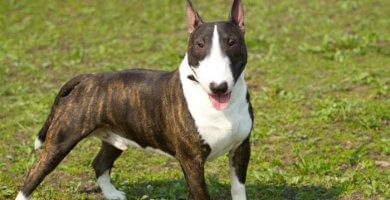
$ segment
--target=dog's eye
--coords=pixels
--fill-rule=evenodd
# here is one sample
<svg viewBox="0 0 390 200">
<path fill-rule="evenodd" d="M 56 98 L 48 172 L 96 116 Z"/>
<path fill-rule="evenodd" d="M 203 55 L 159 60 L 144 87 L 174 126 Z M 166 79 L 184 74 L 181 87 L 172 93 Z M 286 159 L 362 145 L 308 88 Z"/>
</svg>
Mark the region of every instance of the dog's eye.
<svg viewBox="0 0 390 200">
<path fill-rule="evenodd" d="M 197 46 L 200 48 L 203 48 L 204 47 L 204 43 L 202 42 L 197 42 Z"/>
<path fill-rule="evenodd" d="M 237 42 L 233 39 L 229 38 L 227 43 L 228 43 L 229 46 L 232 46 Z"/>
</svg>

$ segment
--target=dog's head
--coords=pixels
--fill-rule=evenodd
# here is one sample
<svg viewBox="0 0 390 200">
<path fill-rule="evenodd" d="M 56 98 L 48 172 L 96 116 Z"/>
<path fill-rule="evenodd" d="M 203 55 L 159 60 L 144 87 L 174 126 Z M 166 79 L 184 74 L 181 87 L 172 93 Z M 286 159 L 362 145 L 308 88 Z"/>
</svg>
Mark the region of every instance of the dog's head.
<svg viewBox="0 0 390 200">
<path fill-rule="evenodd" d="M 187 8 L 186 8 L 189 39 L 188 50 L 188 62 L 190 67 L 193 71 L 196 79 L 202 87 L 209 95 L 211 101 L 216 109 L 222 110 L 226 107 L 230 98 L 230 94 L 235 84 L 241 75 L 247 62 L 247 51 L 244 39 L 244 13 L 243 6 L 240 0 L 234 0 L 228 20 L 219 22 L 203 22 L 201 18 L 193 6 L 190 0 L 187 0 Z"/>
</svg>

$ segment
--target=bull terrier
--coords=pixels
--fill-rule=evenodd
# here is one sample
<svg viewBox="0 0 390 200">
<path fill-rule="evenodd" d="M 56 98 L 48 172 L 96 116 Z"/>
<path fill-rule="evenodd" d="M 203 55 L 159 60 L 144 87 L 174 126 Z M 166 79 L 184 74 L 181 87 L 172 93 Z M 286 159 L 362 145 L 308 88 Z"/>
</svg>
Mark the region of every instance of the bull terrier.
<svg viewBox="0 0 390 200">
<path fill-rule="evenodd" d="M 30 171 L 16 199 L 21 200 L 29 199 L 32 193 L 43 180 L 81 140 L 91 136 L 96 136 L 102 140 L 101 148 L 93 163 L 98 185 L 106 199 L 126 199 L 126 194 L 116 189 L 111 182 L 110 173 L 114 162 L 128 146 L 149 150 L 153 150 L 174 158 L 179 162 L 188 185 L 190 199 L 201 200 L 210 199 L 205 180 L 204 169 L 205 162 L 229 152 L 229 160 L 232 200 L 245 200 L 247 195 L 245 189 L 246 174 L 250 155 L 250 145 L 249 138 L 253 122 L 253 114 L 247 85 L 244 78 L 244 71 L 247 61 L 247 51 L 244 38 L 244 12 L 242 2 L 238 0 L 234 1 L 227 21 L 204 22 L 193 6 L 190 0 L 187 0 L 186 11 L 189 37 L 187 52 L 179 67 L 173 71 L 165 71 L 134 69 L 110 73 L 80 75 L 67 82 L 60 90 L 54 101 L 50 113 L 35 142 L 36 150 L 44 144 L 44 149 Z"/>
</svg>

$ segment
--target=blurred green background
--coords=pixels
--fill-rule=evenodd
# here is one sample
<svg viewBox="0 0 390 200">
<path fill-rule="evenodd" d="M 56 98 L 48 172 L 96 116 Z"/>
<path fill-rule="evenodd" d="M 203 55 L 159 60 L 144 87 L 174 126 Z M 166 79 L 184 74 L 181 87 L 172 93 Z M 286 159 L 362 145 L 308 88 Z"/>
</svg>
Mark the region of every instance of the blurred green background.
<svg viewBox="0 0 390 200">
<path fill-rule="evenodd" d="M 256 120 L 251 139 L 252 155 L 247 178 L 247 190 L 249 199 L 390 199 L 390 0 L 329 0 L 325 1 L 305 0 L 244 0 L 246 15 L 246 41 L 249 53 L 246 75 L 251 91 Z M 185 0 L 108 1 L 98 0 L 67 1 L 63 0 L 1 0 L 0 8 L 0 199 L 13 199 L 23 183 L 24 179 L 36 156 L 32 151 L 33 142 L 47 115 L 56 94 L 63 83 L 77 74 L 114 71 L 137 67 L 170 70 L 177 68 L 186 51 Z M 186 185 L 177 162 L 158 155 L 130 149 L 117 160 L 113 172 L 113 182 L 127 194 L 128 199 L 185 199 L 187 192 Z M 93 137 L 80 143 L 58 168 L 48 176 L 34 194 L 33 199 L 103 199 L 97 188 L 91 163 L 100 146 L 100 142 Z M 210 192 L 214 199 L 231 199 L 227 157 L 223 157 L 207 164 L 207 179 Z M 231 1 L 223 0 L 195 0 L 195 5 L 203 19 L 207 21 L 227 19 Z"/>
</svg>

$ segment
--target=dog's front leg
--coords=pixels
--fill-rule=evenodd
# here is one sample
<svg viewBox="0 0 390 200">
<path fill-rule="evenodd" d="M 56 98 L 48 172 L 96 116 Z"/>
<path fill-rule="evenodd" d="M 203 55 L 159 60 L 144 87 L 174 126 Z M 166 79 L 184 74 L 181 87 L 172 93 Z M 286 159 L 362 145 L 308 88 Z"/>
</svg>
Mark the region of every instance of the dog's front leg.
<svg viewBox="0 0 390 200">
<path fill-rule="evenodd" d="M 198 156 L 196 156 L 192 158 L 180 158 L 179 161 L 185 176 L 189 189 L 189 195 L 190 199 L 195 200 L 209 200 L 210 198 L 208 193 L 204 175 L 204 167 L 205 161 Z"/>
<path fill-rule="evenodd" d="M 250 157 L 250 149 L 249 136 L 248 138 L 243 141 L 243 142 L 237 149 L 233 150 L 229 153 L 230 161 L 229 160 L 230 168 L 231 191 L 232 199 L 235 200 L 246 200 L 245 182 L 246 180 L 247 169 Z"/>
</svg>

